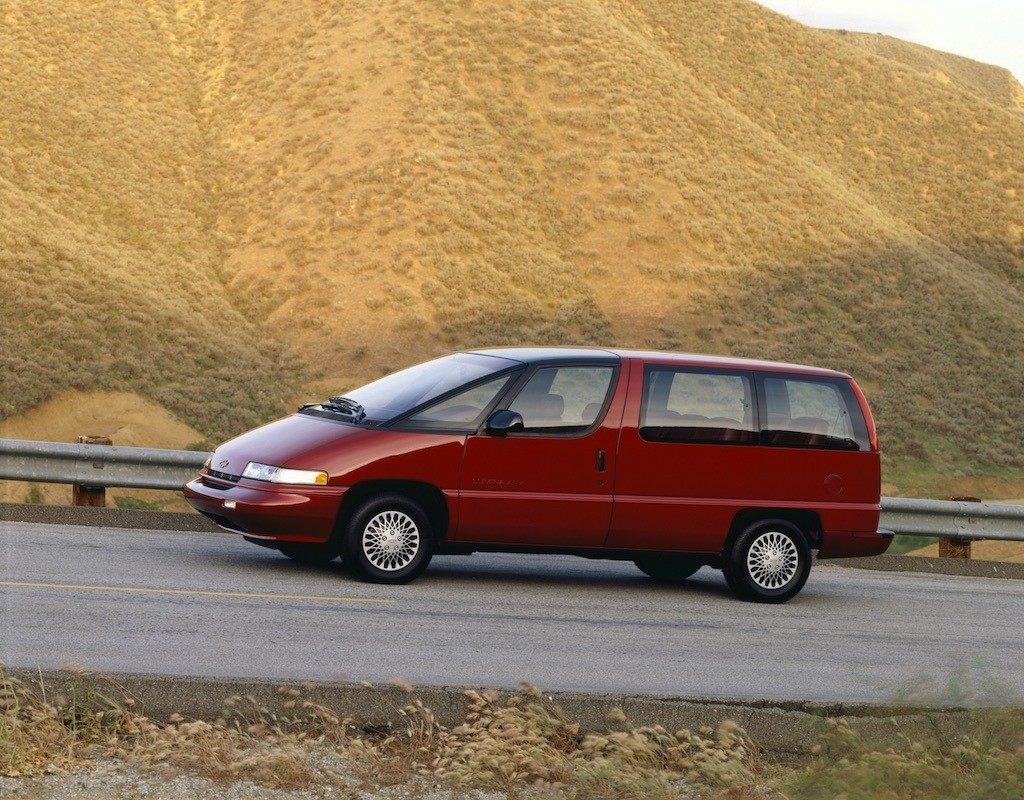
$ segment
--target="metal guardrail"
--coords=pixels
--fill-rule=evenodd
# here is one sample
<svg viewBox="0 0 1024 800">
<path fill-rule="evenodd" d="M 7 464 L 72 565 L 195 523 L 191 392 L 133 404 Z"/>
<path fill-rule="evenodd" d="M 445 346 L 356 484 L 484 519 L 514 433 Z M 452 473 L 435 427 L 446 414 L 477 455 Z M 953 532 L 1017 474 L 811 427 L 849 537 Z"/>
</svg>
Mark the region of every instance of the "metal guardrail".
<svg viewBox="0 0 1024 800">
<path fill-rule="evenodd" d="M 884 497 L 882 501 L 881 527 L 903 535 L 972 540 L 988 539 L 1010 541 L 1024 541 L 1024 506 L 1003 505 L 980 502 L 926 500 Z"/>
<path fill-rule="evenodd" d="M 210 454 L 206 452 L 169 450 L 92 444 L 70 444 L 22 440 L 0 439 L 0 480 L 10 480 L 70 484 L 88 487 L 112 487 L 177 490 L 201 468 Z"/>
<path fill-rule="evenodd" d="M 166 450 L 93 444 L 69 444 L 21 440 L 0 439 L 0 480 L 11 480 L 70 484 L 86 487 L 112 487 L 177 490 L 199 470 L 210 454 L 206 452 Z M 903 535 L 966 541 L 984 539 L 1024 541 L 1024 507 L 971 502 L 927 500 L 884 497 L 882 501 L 881 527 Z"/>
</svg>

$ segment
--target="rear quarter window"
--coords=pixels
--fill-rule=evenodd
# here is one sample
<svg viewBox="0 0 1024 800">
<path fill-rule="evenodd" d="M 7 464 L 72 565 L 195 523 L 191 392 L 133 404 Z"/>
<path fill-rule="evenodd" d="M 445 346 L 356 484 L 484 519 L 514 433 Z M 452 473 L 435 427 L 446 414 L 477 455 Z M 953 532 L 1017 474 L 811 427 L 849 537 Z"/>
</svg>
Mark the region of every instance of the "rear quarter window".
<svg viewBox="0 0 1024 800">
<path fill-rule="evenodd" d="M 858 401 L 848 381 L 839 379 L 776 375 L 762 375 L 758 377 L 761 412 L 761 443 L 768 446 L 818 448 L 844 450 L 869 450 L 870 446 L 866 423 Z"/>
</svg>

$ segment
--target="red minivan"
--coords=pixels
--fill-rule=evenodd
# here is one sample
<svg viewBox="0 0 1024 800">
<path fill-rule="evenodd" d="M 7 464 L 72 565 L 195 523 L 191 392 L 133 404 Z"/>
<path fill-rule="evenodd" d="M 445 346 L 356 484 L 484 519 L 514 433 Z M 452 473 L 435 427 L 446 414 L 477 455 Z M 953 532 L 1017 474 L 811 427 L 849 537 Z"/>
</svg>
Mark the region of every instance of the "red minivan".
<svg viewBox="0 0 1024 800">
<path fill-rule="evenodd" d="M 681 582 L 705 565 L 723 570 L 730 588 L 742 599 L 778 603 L 797 595 L 809 575 L 812 549 L 822 558 L 876 555 L 887 550 L 893 534 L 879 530 L 880 462 L 874 423 L 862 392 L 852 378 L 839 372 L 787 364 L 683 354 L 580 348 L 511 348 L 460 352 L 406 369 L 242 435 L 218 447 L 201 473 L 183 488 L 187 501 L 221 527 L 303 562 L 326 562 L 338 557 L 360 578 L 381 583 L 406 583 L 424 572 L 433 554 L 485 551 L 567 554 L 632 561 L 656 581 Z"/>
</svg>

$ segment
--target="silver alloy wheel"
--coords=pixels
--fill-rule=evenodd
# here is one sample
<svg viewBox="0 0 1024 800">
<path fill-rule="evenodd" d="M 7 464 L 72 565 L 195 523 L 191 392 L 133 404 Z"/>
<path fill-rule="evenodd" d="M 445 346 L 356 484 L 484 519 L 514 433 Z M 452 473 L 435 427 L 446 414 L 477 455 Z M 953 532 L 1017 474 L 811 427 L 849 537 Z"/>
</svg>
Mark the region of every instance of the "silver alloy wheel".
<svg viewBox="0 0 1024 800">
<path fill-rule="evenodd" d="M 747 556 L 747 570 L 753 581 L 762 589 L 775 590 L 782 588 L 794 579 L 798 571 L 799 555 L 795 542 L 787 535 L 778 531 L 767 531 L 756 538 L 749 548 Z"/>
<path fill-rule="evenodd" d="M 413 519 L 405 512 L 394 510 L 387 510 L 373 516 L 363 529 L 362 542 L 363 552 L 370 564 L 381 570 L 391 572 L 399 570 L 409 565 L 420 550 L 420 533 Z"/>
</svg>

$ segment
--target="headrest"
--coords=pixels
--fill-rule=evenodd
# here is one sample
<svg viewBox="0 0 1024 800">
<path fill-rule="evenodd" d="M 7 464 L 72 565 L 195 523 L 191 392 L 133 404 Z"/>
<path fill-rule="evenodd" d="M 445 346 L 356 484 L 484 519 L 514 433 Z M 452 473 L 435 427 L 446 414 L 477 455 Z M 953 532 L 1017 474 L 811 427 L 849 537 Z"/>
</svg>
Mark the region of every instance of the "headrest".
<svg viewBox="0 0 1024 800">
<path fill-rule="evenodd" d="M 828 424 L 825 419 L 812 417 L 797 417 L 792 420 L 789 426 L 789 430 L 816 435 L 825 435 L 828 431 Z"/>
<path fill-rule="evenodd" d="M 537 405 L 538 412 L 544 419 L 560 419 L 564 411 L 564 399 L 561 395 L 549 393 L 538 398 Z"/>
</svg>

